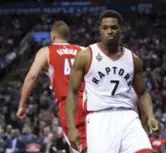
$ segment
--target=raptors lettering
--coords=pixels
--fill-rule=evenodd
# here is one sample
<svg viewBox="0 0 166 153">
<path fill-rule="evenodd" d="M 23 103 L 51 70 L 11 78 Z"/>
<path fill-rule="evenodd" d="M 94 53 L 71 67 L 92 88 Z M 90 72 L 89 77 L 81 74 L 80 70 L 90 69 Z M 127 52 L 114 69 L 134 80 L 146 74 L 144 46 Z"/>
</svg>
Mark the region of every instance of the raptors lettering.
<svg viewBox="0 0 166 153">
<path fill-rule="evenodd" d="M 126 80 L 128 86 L 130 86 L 132 82 L 131 79 L 130 74 L 125 72 L 125 70 L 121 68 L 115 67 L 116 66 L 112 67 L 112 69 L 109 67 L 105 67 L 105 71 L 104 72 L 98 71 L 98 76 L 100 77 L 94 77 L 92 78 L 92 82 L 96 84 L 99 84 L 100 80 L 106 76 L 109 76 L 110 72 L 111 73 L 116 75 L 117 74 L 122 77 Z"/>
</svg>

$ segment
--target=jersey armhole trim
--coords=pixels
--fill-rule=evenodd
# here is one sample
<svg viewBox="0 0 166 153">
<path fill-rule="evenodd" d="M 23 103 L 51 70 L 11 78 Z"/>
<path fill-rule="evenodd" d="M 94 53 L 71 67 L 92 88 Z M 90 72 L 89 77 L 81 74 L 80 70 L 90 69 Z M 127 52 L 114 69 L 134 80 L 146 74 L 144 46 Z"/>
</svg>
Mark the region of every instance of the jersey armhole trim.
<svg viewBox="0 0 166 153">
<path fill-rule="evenodd" d="M 92 50 L 90 46 L 88 48 L 90 52 L 90 60 L 88 64 L 87 72 L 85 73 L 85 77 L 87 75 L 89 71 L 92 64 Z"/>
</svg>

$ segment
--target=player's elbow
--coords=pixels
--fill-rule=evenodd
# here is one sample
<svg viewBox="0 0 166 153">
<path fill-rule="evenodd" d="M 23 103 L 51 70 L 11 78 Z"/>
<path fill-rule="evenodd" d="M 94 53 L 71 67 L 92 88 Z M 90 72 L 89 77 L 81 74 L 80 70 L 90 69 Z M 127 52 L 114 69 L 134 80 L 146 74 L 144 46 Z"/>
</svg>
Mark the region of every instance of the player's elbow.
<svg viewBox="0 0 166 153">
<path fill-rule="evenodd" d="M 143 102 L 144 103 L 146 101 L 151 101 L 151 97 L 149 93 L 145 90 L 145 91 L 140 94 L 139 97 L 141 104 Z"/>
<path fill-rule="evenodd" d="M 146 96 L 146 94 L 148 94 L 147 90 L 145 89 L 140 89 L 142 90 L 138 90 L 137 93 L 138 97 L 140 98 L 144 96 Z"/>
<path fill-rule="evenodd" d="M 67 99 L 67 104 L 69 104 L 70 106 L 71 103 L 76 101 L 78 93 L 78 91 L 73 88 L 69 88 Z"/>
<path fill-rule="evenodd" d="M 37 78 L 37 74 L 33 73 L 28 73 L 25 79 L 25 81 L 30 81 L 38 79 Z"/>
</svg>

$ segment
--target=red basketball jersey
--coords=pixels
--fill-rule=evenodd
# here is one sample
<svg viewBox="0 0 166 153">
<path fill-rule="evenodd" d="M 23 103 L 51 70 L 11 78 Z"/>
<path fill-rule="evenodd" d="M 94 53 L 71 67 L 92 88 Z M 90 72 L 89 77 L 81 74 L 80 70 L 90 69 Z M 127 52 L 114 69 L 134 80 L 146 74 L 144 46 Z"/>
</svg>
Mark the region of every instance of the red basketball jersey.
<svg viewBox="0 0 166 153">
<path fill-rule="evenodd" d="M 55 92 L 57 101 L 59 102 L 65 99 L 68 93 L 69 75 L 70 77 L 71 66 L 73 65 L 75 57 L 78 52 L 82 50 L 82 47 L 81 47 L 77 45 L 66 43 L 56 43 L 49 46 L 48 45 L 49 51 L 49 70 L 48 72 L 54 92 Z M 82 92 L 82 90 L 79 91 Z"/>
<path fill-rule="evenodd" d="M 166 140 L 161 138 L 157 139 L 154 138 L 150 138 L 151 144 L 154 152 L 157 153 L 161 153 L 162 146 L 163 147 L 165 147 L 166 145 Z"/>
</svg>

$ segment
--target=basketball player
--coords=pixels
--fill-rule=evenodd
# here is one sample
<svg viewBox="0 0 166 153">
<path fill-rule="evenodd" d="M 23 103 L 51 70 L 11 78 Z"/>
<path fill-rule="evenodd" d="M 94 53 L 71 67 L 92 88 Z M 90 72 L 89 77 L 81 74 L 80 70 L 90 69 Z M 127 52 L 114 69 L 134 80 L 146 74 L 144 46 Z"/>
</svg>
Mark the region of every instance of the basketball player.
<svg viewBox="0 0 166 153">
<path fill-rule="evenodd" d="M 148 117 L 148 125 L 151 130 L 158 130 L 158 122 L 154 117 L 152 107 L 151 98 L 145 89 L 143 74 L 143 66 L 141 59 L 136 56 L 128 49 L 118 45 L 120 33 L 122 25 L 122 17 L 118 12 L 110 10 L 106 10 L 101 15 L 99 20 L 100 28 L 101 42 L 90 45 L 86 50 L 78 53 L 71 71 L 69 89 L 66 106 L 68 124 L 69 130 L 68 137 L 73 147 L 79 146 L 79 133 L 75 126 L 75 113 L 77 109 L 77 97 L 81 82 L 84 78 L 85 84 L 86 101 L 84 103 L 84 108 L 89 112 L 86 118 L 87 130 L 87 153 L 152 153 L 151 146 L 147 135 L 144 131 L 137 113 L 133 109 L 134 106 L 132 100 L 131 88 L 133 87 L 137 94 L 142 108 Z"/>
<path fill-rule="evenodd" d="M 68 84 L 70 72 L 70 68 L 73 62 L 74 62 L 74 58 L 77 53 L 82 50 L 82 47 L 68 43 L 69 33 L 69 28 L 67 24 L 62 21 L 58 21 L 52 26 L 51 33 L 52 44 L 46 47 L 41 48 L 37 53 L 34 61 L 25 79 L 22 89 L 21 98 L 18 111 L 17 114 L 18 118 L 22 119 L 26 116 L 25 112 L 28 98 L 31 93 L 34 86 L 41 70 L 43 69 L 47 69 L 48 70 L 48 74 L 50 78 L 54 92 L 56 93 L 56 98 L 58 102 L 59 106 L 59 116 L 62 124 L 63 130 L 67 133 L 66 113 L 65 112 L 65 100 L 67 95 L 68 89 Z M 76 117 L 76 126 L 81 134 L 81 139 L 82 151 L 83 153 L 86 149 L 85 130 L 85 116 L 81 105 L 81 101 L 78 105 L 78 109 Z M 82 90 L 80 89 L 78 100 L 79 101 L 83 100 L 82 99 Z"/>
</svg>

